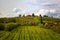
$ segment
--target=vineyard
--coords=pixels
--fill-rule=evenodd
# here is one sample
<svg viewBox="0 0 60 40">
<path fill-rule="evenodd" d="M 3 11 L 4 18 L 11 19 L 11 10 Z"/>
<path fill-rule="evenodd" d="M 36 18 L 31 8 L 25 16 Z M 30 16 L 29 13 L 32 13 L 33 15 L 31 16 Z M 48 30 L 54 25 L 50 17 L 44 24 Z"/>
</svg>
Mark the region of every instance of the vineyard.
<svg viewBox="0 0 60 40">
<path fill-rule="evenodd" d="M 0 40 L 60 40 L 60 34 L 57 33 L 49 29 L 40 28 L 39 26 L 20 26 L 16 28 L 11 31 L 0 31 Z"/>
</svg>

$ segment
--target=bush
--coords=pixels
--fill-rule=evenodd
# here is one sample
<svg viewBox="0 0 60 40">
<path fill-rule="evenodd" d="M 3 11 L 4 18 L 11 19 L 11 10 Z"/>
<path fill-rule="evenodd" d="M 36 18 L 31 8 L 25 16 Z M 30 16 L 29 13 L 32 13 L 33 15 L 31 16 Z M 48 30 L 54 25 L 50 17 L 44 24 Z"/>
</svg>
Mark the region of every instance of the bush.
<svg viewBox="0 0 60 40">
<path fill-rule="evenodd" d="M 12 30 L 15 28 L 17 28 L 19 25 L 16 23 L 7 23 L 9 24 L 5 24 L 5 30 L 11 31 Z"/>
<path fill-rule="evenodd" d="M 0 30 L 4 30 L 4 24 L 2 23 L 0 23 Z"/>
<path fill-rule="evenodd" d="M 45 17 L 49 17 L 46 15 L 42 16 Z"/>
</svg>

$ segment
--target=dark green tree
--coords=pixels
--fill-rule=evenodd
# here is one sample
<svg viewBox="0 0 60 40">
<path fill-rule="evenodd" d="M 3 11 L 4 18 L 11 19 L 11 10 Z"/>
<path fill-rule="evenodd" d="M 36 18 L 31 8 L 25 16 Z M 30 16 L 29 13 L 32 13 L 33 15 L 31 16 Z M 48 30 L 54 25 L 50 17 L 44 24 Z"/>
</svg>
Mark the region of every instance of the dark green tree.
<svg viewBox="0 0 60 40">
<path fill-rule="evenodd" d="M 32 14 L 33 18 L 35 15 L 33 12 Z"/>
<path fill-rule="evenodd" d="M 40 13 L 40 23 L 43 23 L 42 17 Z"/>
<path fill-rule="evenodd" d="M 42 16 L 45 17 L 49 17 L 46 15 Z"/>
<path fill-rule="evenodd" d="M 25 14 L 22 16 L 25 17 Z"/>
<path fill-rule="evenodd" d="M 21 14 L 18 16 L 21 17 Z"/>
</svg>

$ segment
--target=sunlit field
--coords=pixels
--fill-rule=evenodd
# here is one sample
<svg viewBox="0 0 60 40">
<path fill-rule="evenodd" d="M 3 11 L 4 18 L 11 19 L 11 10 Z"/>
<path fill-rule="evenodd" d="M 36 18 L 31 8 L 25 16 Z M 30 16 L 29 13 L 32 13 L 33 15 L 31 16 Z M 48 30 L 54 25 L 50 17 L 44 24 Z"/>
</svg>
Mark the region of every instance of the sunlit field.
<svg viewBox="0 0 60 40">
<path fill-rule="evenodd" d="M 23 16 L 21 17 L 20 15 L 19 17 L 9 18 L 0 18 L 0 40 L 60 40 L 60 19 L 57 20 L 57 18 L 46 17 L 38 16 Z"/>
<path fill-rule="evenodd" d="M 41 28 L 38 26 L 21 26 L 17 28 L 9 32 L 10 31 L 0 31 L 0 40 L 60 40 L 60 34 L 57 33 L 52 31 L 52 30 Z"/>
</svg>

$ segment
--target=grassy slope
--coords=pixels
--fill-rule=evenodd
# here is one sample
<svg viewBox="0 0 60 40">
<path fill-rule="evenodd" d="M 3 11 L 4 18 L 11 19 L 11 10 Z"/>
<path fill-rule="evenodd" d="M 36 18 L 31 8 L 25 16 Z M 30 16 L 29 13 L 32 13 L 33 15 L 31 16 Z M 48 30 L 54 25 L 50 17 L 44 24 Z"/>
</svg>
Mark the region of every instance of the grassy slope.
<svg viewBox="0 0 60 40">
<path fill-rule="evenodd" d="M 15 29 L 10 32 L 4 31 L 0 31 L 0 40 L 60 40 L 60 34 L 57 33 L 52 31 L 52 30 L 41 28 L 37 26 L 21 26 L 23 27 L 19 27 Z"/>
</svg>

